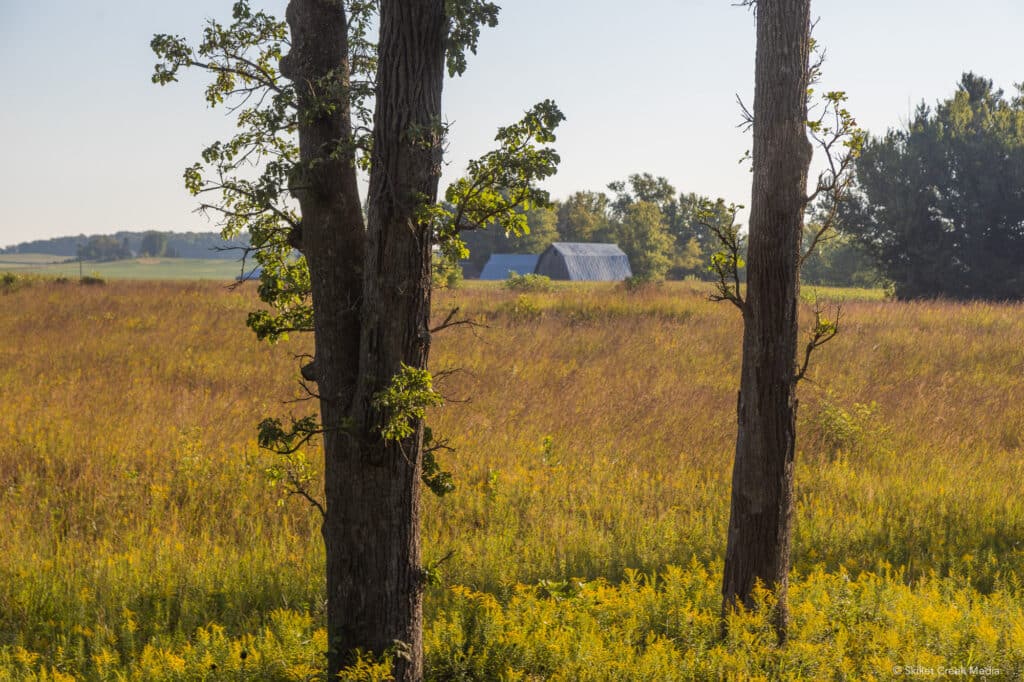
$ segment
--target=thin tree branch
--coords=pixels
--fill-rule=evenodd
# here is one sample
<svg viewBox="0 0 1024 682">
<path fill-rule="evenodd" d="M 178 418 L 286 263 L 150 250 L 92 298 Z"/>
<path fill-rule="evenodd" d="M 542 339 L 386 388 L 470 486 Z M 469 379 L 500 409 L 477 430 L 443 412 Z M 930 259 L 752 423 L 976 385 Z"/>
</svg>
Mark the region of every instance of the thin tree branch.
<svg viewBox="0 0 1024 682">
<path fill-rule="evenodd" d="M 837 305 L 834 322 L 824 317 L 822 308 L 816 299 L 815 304 L 815 325 L 809 332 L 809 337 L 804 349 L 804 357 L 799 369 L 794 377 L 793 382 L 795 384 L 804 379 L 809 366 L 811 357 L 813 352 L 833 339 L 839 332 L 842 310 L 841 306 Z"/>
<path fill-rule="evenodd" d="M 309 493 L 304 486 L 299 483 L 292 472 L 288 472 L 288 484 L 291 486 L 288 491 L 290 495 L 297 495 L 302 497 L 319 511 L 321 517 L 326 518 L 326 510 L 323 504 Z"/>
</svg>

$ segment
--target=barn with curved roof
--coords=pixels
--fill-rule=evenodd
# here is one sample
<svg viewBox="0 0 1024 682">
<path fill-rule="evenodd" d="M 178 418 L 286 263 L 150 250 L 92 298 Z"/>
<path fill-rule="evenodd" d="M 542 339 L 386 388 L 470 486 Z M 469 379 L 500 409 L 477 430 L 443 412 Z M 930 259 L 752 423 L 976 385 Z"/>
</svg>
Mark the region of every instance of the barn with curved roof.
<svg viewBox="0 0 1024 682">
<path fill-rule="evenodd" d="M 556 280 L 589 281 L 621 281 L 633 276 L 628 257 L 616 244 L 606 243 L 583 243 L 555 242 L 540 255 L 534 272 Z"/>
</svg>

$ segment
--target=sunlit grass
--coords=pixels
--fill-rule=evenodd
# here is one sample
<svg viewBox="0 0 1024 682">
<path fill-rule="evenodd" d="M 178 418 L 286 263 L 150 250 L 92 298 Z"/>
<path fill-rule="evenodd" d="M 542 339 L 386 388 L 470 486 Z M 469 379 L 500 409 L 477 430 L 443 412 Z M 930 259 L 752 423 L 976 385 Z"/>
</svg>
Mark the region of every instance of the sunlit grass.
<svg viewBox="0 0 1024 682">
<path fill-rule="evenodd" d="M 740 320 L 732 306 L 709 304 L 704 284 L 676 283 L 628 292 L 620 285 L 562 285 L 547 293 L 522 293 L 479 283 L 435 297 L 439 316 L 454 306 L 479 325 L 453 328 L 435 336 L 433 368 L 456 370 L 438 383 L 451 402 L 429 415 L 433 429 L 457 449 L 440 457 L 459 488 L 443 499 L 425 496 L 424 554 L 429 562 L 453 552 L 427 596 L 427 653 L 432 680 L 585 679 L 890 678 L 893 665 L 926 665 L 939 660 L 1002 667 L 1010 678 L 1024 671 L 1024 624 L 1019 580 L 1024 574 L 1024 402 L 1024 306 L 1014 305 L 885 302 L 865 293 L 820 295 L 843 300 L 843 333 L 819 352 L 800 393 L 791 644 L 776 650 L 760 614 L 748 614 L 726 641 L 716 637 L 720 563 L 725 541 L 739 363 Z M 245 313 L 256 304 L 251 286 L 232 291 L 213 284 L 109 283 L 102 287 L 37 282 L 0 298 L 0 515 L 0 679 L 202 679 L 308 679 L 322 664 L 323 560 L 316 510 L 270 486 L 265 471 L 275 459 L 255 446 L 255 425 L 263 416 L 311 413 L 314 404 L 282 402 L 299 396 L 296 354 L 309 350 L 308 338 L 274 348 L 258 344 L 244 328 Z"/>
</svg>

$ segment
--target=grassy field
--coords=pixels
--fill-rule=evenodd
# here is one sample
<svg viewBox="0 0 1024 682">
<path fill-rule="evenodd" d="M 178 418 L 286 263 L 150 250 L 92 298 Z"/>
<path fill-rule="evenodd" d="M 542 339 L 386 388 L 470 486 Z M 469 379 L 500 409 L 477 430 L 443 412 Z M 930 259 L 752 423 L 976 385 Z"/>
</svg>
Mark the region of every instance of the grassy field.
<svg viewBox="0 0 1024 682">
<path fill-rule="evenodd" d="M 442 458 L 459 488 L 444 498 L 426 497 L 423 539 L 428 562 L 449 555 L 425 600 L 428 680 L 513 680 L 902 679 L 962 667 L 995 679 L 1024 679 L 1024 346 L 1024 306 L 1004 304 L 892 303 L 867 292 L 818 291 L 818 300 L 844 300 L 844 332 L 818 354 L 800 398 L 790 643 L 777 648 L 763 612 L 735 615 L 726 639 L 716 636 L 738 380 L 740 320 L 731 306 L 709 303 L 700 285 L 681 283 L 630 292 L 617 285 L 564 286 L 547 293 L 517 293 L 479 283 L 435 297 L 439 316 L 455 305 L 485 327 L 455 327 L 435 337 L 433 369 L 452 369 L 439 386 L 452 401 L 429 415 L 429 424 L 457 449 Z M 310 350 L 308 338 L 273 347 L 259 345 L 243 325 L 256 302 L 252 286 L 232 291 L 214 283 L 112 282 L 103 287 L 36 282 L 0 298 L 0 519 L 0 680 L 317 680 L 324 650 L 322 556 L 316 512 L 272 485 L 266 471 L 279 462 L 255 445 L 255 424 L 264 416 L 300 415 L 315 408 L 298 398 L 296 354 Z M 348 679 L 384 679 L 368 668 Z"/>
<path fill-rule="evenodd" d="M 16 254 L 0 254 L 0 267 L 7 269 L 13 268 L 18 269 L 56 264 L 65 262 L 68 257 L 56 256 L 51 254 L 31 253 L 20 253 Z"/>
<path fill-rule="evenodd" d="M 106 262 L 83 262 L 81 270 L 83 274 L 109 279 L 158 280 L 216 280 L 226 282 L 233 281 L 241 272 L 240 263 L 234 260 L 217 259 L 161 258 L 139 258 Z M 66 262 L 66 258 L 44 254 L 0 254 L 0 273 L 5 272 L 75 278 L 79 276 L 79 265 L 78 261 Z"/>
</svg>

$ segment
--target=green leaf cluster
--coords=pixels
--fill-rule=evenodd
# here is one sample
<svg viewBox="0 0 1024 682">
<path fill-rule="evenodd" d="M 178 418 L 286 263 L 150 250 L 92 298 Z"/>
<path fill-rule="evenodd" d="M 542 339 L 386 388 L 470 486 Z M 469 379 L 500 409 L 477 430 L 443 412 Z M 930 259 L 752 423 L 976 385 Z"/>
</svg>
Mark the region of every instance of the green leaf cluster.
<svg viewBox="0 0 1024 682">
<path fill-rule="evenodd" d="M 492 226 L 501 226 L 506 234 L 523 235 L 530 231 L 525 211 L 540 206 L 547 206 L 550 201 L 548 192 L 539 188 L 536 183 L 555 174 L 560 158 L 556 151 L 547 145 L 555 141 L 555 130 L 565 117 L 552 100 L 546 100 L 529 109 L 518 122 L 499 129 L 495 138 L 498 148 L 468 163 L 466 175 L 448 187 L 443 205 L 431 207 L 424 217 L 432 222 L 441 249 L 459 260 L 469 255 L 460 235 L 461 231 L 483 229 Z"/>
<path fill-rule="evenodd" d="M 218 218 L 223 238 L 230 239 L 248 230 L 251 248 L 245 255 L 253 257 L 262 268 L 260 294 L 263 301 L 280 314 L 263 311 L 250 315 L 250 324 L 260 337 L 275 341 L 287 337 L 288 332 L 312 328 L 307 285 L 305 294 L 299 289 L 305 277 L 295 271 L 305 266 L 288 242 L 289 233 L 300 224 L 298 210 L 288 191 L 292 180 L 300 173 L 297 141 L 297 100 L 294 86 L 279 73 L 278 66 L 288 42 L 286 24 L 261 11 L 253 11 L 247 0 L 234 3 L 230 25 L 209 19 L 200 42 L 193 48 L 183 37 L 159 34 L 150 43 L 159 60 L 151 80 L 162 85 L 175 82 L 181 69 L 195 69 L 207 72 L 212 78 L 205 91 L 209 106 L 227 105 L 236 118 L 237 131 L 229 140 L 212 142 L 201 151 L 202 160 L 184 170 L 185 189 L 201 198 L 200 211 Z"/>
<path fill-rule="evenodd" d="M 500 7 L 493 3 L 480 0 L 446 0 L 445 5 L 446 13 L 449 18 L 449 26 L 446 55 L 448 71 L 451 76 L 462 75 L 467 67 L 466 51 L 476 54 L 481 26 L 493 27 L 497 26 Z"/>
<path fill-rule="evenodd" d="M 518 274 L 512 273 L 502 286 L 512 291 L 527 292 L 547 292 L 553 290 L 553 284 L 551 280 L 548 276 L 532 273 Z"/>
<path fill-rule="evenodd" d="M 704 200 L 697 203 L 694 208 L 695 218 L 704 224 L 717 242 L 717 249 L 711 256 L 708 271 L 714 276 L 715 292 L 710 299 L 717 301 L 729 301 L 738 307 L 743 308 L 743 297 L 741 289 L 741 273 L 746 265 L 743 255 L 746 251 L 746 239 L 740 232 L 740 227 L 735 221 L 735 216 L 743 207 L 735 204 L 727 204 L 720 198 L 715 202 Z M 727 220 L 723 219 L 725 215 L 729 216 Z"/>
<path fill-rule="evenodd" d="M 424 437 L 422 471 L 421 478 L 424 484 L 437 496 L 441 497 L 455 490 L 454 478 L 451 473 L 442 469 L 436 457 L 436 451 L 440 449 L 450 449 L 446 444 L 435 440 L 432 429 L 424 426 Z"/>
<path fill-rule="evenodd" d="M 293 417 L 287 429 L 279 418 L 267 418 L 261 421 L 258 428 L 258 435 L 257 440 L 260 447 L 283 454 L 294 453 L 314 436 L 323 432 L 316 415 L 308 415 L 297 419 Z"/>
<path fill-rule="evenodd" d="M 400 370 L 392 378 L 388 386 L 374 395 L 371 405 L 381 414 L 380 433 L 386 441 L 401 441 L 415 433 L 414 424 L 422 420 L 428 407 L 437 406 L 443 403 L 443 397 L 434 390 L 432 375 L 428 370 L 415 368 L 403 363 Z"/>
</svg>

